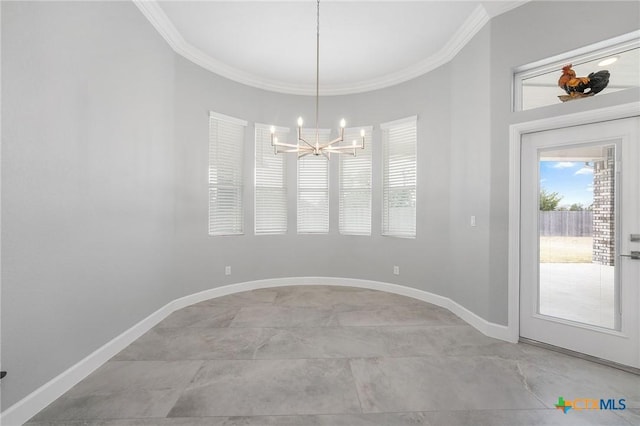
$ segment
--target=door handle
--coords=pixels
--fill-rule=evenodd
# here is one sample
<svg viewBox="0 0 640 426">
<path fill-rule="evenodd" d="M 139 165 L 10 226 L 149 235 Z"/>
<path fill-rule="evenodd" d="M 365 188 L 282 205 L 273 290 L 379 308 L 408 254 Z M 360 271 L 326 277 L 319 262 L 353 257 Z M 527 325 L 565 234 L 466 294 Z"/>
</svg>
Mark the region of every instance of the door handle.
<svg viewBox="0 0 640 426">
<path fill-rule="evenodd" d="M 634 260 L 640 260 L 640 251 L 631 251 L 630 254 L 620 254 L 621 257 L 628 257 Z"/>
</svg>

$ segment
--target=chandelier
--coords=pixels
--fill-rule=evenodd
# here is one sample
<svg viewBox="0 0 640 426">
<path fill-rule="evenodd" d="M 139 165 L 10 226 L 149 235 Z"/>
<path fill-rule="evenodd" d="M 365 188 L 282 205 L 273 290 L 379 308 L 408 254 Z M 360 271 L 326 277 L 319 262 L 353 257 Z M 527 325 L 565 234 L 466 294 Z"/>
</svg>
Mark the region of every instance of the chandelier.
<svg viewBox="0 0 640 426">
<path fill-rule="evenodd" d="M 275 132 L 275 127 L 271 126 L 271 144 L 274 148 L 274 154 L 285 153 L 297 153 L 297 157 L 300 158 L 311 154 L 317 156 L 322 155 L 329 159 L 331 153 L 340 154 L 349 154 L 356 157 L 356 149 L 365 149 L 365 132 L 363 128 L 360 132 L 360 145 L 354 139 L 351 145 L 340 145 L 344 140 L 344 131 L 346 123 L 343 117 L 340 123 L 339 137 L 326 143 L 320 143 L 320 132 L 318 127 L 319 107 L 319 45 L 320 41 L 319 28 L 319 16 L 320 0 L 317 0 L 317 20 L 316 43 L 316 94 L 315 101 L 315 140 L 309 141 L 302 137 L 302 132 L 303 120 L 300 116 L 297 121 L 297 144 L 290 144 L 278 142 Z"/>
</svg>

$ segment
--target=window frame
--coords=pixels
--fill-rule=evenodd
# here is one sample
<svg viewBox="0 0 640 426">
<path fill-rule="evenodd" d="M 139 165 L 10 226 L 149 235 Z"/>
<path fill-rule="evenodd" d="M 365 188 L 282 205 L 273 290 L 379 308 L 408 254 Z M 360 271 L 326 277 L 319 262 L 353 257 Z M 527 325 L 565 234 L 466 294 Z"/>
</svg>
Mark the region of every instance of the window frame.
<svg viewBox="0 0 640 426">
<path fill-rule="evenodd" d="M 330 229 L 330 164 L 328 159 L 323 156 L 308 155 L 297 159 L 296 207 L 297 214 L 296 221 L 296 230 L 298 235 L 313 234 L 317 235 L 328 234 Z M 304 212 L 301 209 L 301 192 L 304 192 L 309 192 L 326 190 L 326 208 L 323 209 L 326 211 L 326 226 L 320 229 L 305 231 L 301 231 L 301 217 Z M 321 160 L 326 162 L 326 187 L 308 188 L 301 188 L 300 167 L 308 160 L 320 161 Z M 326 143 L 330 141 L 331 133 L 331 129 L 318 129 L 321 144 Z M 315 128 L 303 129 L 303 137 L 312 144 L 311 140 L 315 141 Z"/>
<path fill-rule="evenodd" d="M 208 192 L 209 200 L 208 211 L 209 215 L 208 220 L 208 236 L 221 236 L 244 235 L 244 147 L 246 136 L 247 121 L 215 112 L 209 111 L 209 137 L 208 146 L 209 150 L 208 169 Z M 213 164 L 217 151 L 217 145 L 214 150 L 213 129 L 212 125 L 214 121 L 230 125 L 240 126 L 240 129 L 236 128 L 240 135 L 236 141 L 238 149 L 232 153 L 237 159 L 237 163 L 228 165 L 232 170 L 235 166 L 235 174 L 231 179 L 235 183 L 229 184 L 212 183 L 212 169 L 220 169 L 220 163 Z M 236 191 L 236 197 L 237 215 L 230 220 L 235 224 L 229 228 L 224 227 L 216 229 L 216 224 L 212 218 L 216 215 L 213 211 L 215 202 L 212 198 L 212 190 L 219 190 L 222 188 L 227 190 Z M 219 136 L 214 143 L 219 144 L 221 140 Z"/>
<path fill-rule="evenodd" d="M 419 118 L 415 115 L 392 121 L 380 124 L 382 147 L 382 213 L 382 226 L 381 235 L 392 237 L 414 239 L 417 237 L 417 225 L 418 171 L 418 129 L 417 122 Z M 414 181 L 412 185 L 405 185 L 398 188 L 407 188 L 413 192 L 413 224 L 409 227 L 411 232 L 400 232 L 391 230 L 390 218 L 390 211 L 388 203 L 388 196 L 389 187 L 387 182 L 388 176 L 388 150 L 390 142 L 389 139 L 389 131 L 402 128 L 407 126 L 411 126 L 415 135 L 413 141 L 413 149 L 412 158 L 413 166 L 412 171 L 414 175 Z"/>
<path fill-rule="evenodd" d="M 270 143 L 271 133 L 271 128 L 275 129 L 275 136 L 279 138 L 280 142 L 287 142 L 286 138 L 290 132 L 290 128 L 274 126 L 260 123 L 255 123 L 254 138 L 254 235 L 285 235 L 288 231 L 288 202 L 287 167 L 287 155 L 274 153 Z M 268 144 L 262 141 L 263 145 L 261 149 L 268 148 L 273 157 L 281 159 L 281 178 L 282 186 L 277 188 L 283 192 L 282 197 L 285 203 L 280 205 L 281 211 L 279 217 L 284 218 L 284 227 L 276 230 L 264 231 L 258 229 L 259 215 L 259 210 L 260 206 L 258 200 L 260 187 L 276 189 L 276 187 L 260 186 L 258 183 L 259 176 L 258 169 L 259 154 L 258 137 L 258 132 L 262 132 L 261 137 L 266 137 L 269 142 Z M 267 151 L 263 151 L 263 158 L 269 155 Z"/>
<path fill-rule="evenodd" d="M 343 154 L 339 155 L 339 159 L 338 172 L 339 176 L 338 189 L 338 210 L 339 214 L 338 221 L 338 227 L 340 235 L 365 236 L 372 236 L 372 213 L 373 149 L 373 126 L 358 127 L 346 128 L 344 132 L 346 144 L 353 138 L 357 141 L 356 156 L 354 157 L 348 154 Z M 343 192 L 350 191 L 368 191 L 368 224 L 361 225 L 368 230 L 358 232 L 359 224 L 357 220 L 349 219 L 345 219 L 346 212 L 343 200 Z M 352 185 L 347 187 L 343 186 L 344 181 L 343 177 L 344 173 L 345 164 L 355 161 L 360 161 L 363 157 L 368 160 L 368 183 L 364 185 Z M 359 148 L 361 141 L 360 131 L 365 130 L 365 147 L 364 152 Z M 350 226 L 347 228 L 345 221 L 348 221 Z"/>
</svg>

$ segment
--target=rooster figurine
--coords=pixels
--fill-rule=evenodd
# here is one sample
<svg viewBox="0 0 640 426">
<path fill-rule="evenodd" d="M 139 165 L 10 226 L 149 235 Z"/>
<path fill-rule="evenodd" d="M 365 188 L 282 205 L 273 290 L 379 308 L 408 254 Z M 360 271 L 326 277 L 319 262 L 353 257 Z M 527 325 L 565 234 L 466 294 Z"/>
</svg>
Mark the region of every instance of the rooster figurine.
<svg viewBox="0 0 640 426">
<path fill-rule="evenodd" d="M 609 82 L 610 74 L 608 70 L 602 70 L 594 73 L 590 73 L 587 77 L 576 77 L 576 73 L 572 68 L 572 63 L 562 68 L 563 73 L 558 82 L 558 86 L 564 90 L 568 94 L 558 97 L 564 102 L 570 100 L 594 95 L 606 88 Z M 590 90 L 585 93 L 588 88 Z"/>
</svg>

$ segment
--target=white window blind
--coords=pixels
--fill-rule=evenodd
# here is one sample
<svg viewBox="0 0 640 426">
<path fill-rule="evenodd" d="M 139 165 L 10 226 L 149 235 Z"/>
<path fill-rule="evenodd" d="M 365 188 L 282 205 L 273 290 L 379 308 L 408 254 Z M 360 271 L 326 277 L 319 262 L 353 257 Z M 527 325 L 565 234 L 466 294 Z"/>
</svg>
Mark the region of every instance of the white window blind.
<svg viewBox="0 0 640 426">
<path fill-rule="evenodd" d="M 255 133 L 255 234 L 285 234 L 287 230 L 287 201 L 286 170 L 285 163 L 286 155 L 282 154 L 275 155 L 271 142 L 270 126 L 262 124 L 256 124 Z M 279 142 L 286 143 L 289 129 L 277 127 L 275 133 Z"/>
<path fill-rule="evenodd" d="M 417 172 L 416 162 L 417 140 L 417 116 L 386 123 L 381 125 L 383 149 L 383 235 L 410 238 L 415 238 L 416 234 L 416 176 Z"/>
<path fill-rule="evenodd" d="M 356 157 L 347 154 L 340 155 L 339 222 L 339 230 L 342 235 L 371 235 L 371 211 L 372 149 L 371 144 L 372 127 L 365 128 L 365 149 L 356 148 Z M 345 130 L 343 145 L 350 145 L 354 140 L 359 148 L 362 140 L 360 133 L 361 128 L 350 128 Z"/>
<path fill-rule="evenodd" d="M 298 171 L 297 218 L 297 230 L 298 234 L 309 233 L 328 233 L 329 229 L 329 165 L 327 159 L 323 156 L 308 155 L 297 160 Z M 303 129 L 303 136 L 310 144 L 315 144 L 316 138 L 315 129 Z M 330 139 L 330 129 L 320 129 L 319 133 L 320 143 L 327 143 Z"/>
<path fill-rule="evenodd" d="M 216 113 L 210 111 L 209 124 L 209 235 L 234 235 L 243 234 L 243 155 L 244 133 L 247 122 L 242 120 Z"/>
</svg>

